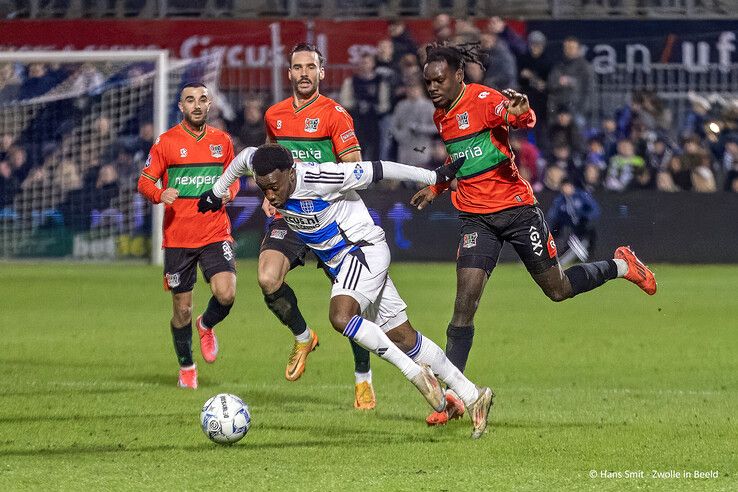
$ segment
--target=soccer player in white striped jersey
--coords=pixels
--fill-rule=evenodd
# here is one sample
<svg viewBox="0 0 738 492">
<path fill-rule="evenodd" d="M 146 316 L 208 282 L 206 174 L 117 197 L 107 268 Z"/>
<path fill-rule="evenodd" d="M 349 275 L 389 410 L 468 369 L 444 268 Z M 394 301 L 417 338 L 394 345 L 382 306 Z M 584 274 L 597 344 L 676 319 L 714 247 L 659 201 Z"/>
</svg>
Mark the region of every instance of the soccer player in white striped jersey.
<svg viewBox="0 0 738 492">
<path fill-rule="evenodd" d="M 431 340 L 413 329 L 406 314 L 406 306 L 388 274 L 390 253 L 382 228 L 375 225 L 364 203 L 355 191 L 366 188 L 382 179 L 412 181 L 428 185 L 450 181 L 461 166 L 461 160 L 432 171 L 387 161 L 357 162 L 354 166 L 332 163 L 295 163 L 289 150 L 277 144 L 264 144 L 257 149 L 249 148 L 241 152 L 209 191 L 202 194 L 198 206 L 200 211 L 219 210 L 228 186 L 247 171 L 251 171 L 269 203 L 283 215 L 287 223 L 314 252 L 326 266 L 334 281 L 331 296 L 329 319 L 336 330 L 395 366 L 415 385 L 434 409 L 440 412 L 445 406 L 445 399 L 435 374 L 459 396 L 469 410 L 473 425 L 472 438 L 480 438 L 485 431 L 490 408 L 493 404 L 494 394 L 490 388 L 474 386 L 447 358 L 444 352 Z"/>
</svg>

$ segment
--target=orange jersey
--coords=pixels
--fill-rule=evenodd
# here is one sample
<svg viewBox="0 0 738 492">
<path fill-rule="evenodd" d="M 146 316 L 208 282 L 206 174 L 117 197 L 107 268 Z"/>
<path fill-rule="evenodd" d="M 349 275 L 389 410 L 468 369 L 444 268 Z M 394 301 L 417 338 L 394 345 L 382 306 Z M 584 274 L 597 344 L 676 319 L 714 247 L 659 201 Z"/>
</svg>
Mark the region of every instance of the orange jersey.
<svg viewBox="0 0 738 492">
<path fill-rule="evenodd" d="M 294 99 L 290 97 L 270 107 L 265 114 L 266 132 L 271 140 L 289 149 L 296 160 L 307 162 L 339 162 L 343 156 L 353 151 L 361 150 L 355 134 L 353 120 L 345 109 L 330 98 L 318 94 L 310 100 L 299 107 L 294 106 Z"/>
<path fill-rule="evenodd" d="M 361 151 L 354 129 L 353 119 L 341 105 L 327 97 L 318 94 L 300 106 L 295 106 L 293 96 L 281 101 L 268 108 L 265 114 L 266 133 L 271 140 L 289 149 L 296 160 L 307 162 L 340 162 L 342 157 L 354 151 Z M 275 217 L 280 218 L 281 214 L 277 213 Z"/>
<path fill-rule="evenodd" d="M 163 190 L 167 188 L 176 188 L 179 192 L 178 198 L 170 205 L 165 205 L 163 229 L 163 247 L 176 248 L 197 248 L 208 244 L 227 240 L 232 242 L 230 221 L 224 209 L 214 213 L 198 214 L 197 203 L 200 194 L 210 189 L 234 158 L 234 152 L 231 140 L 226 132 L 206 125 L 202 133 L 197 135 L 181 123 L 162 134 L 151 148 L 148 159 L 139 179 L 138 188 L 141 193 L 154 203 L 160 203 Z M 235 196 L 240 188 L 237 180 L 229 189 L 231 198 Z M 158 188 L 155 183 L 162 179 L 163 188 Z"/>
<path fill-rule="evenodd" d="M 514 162 L 514 155 L 508 141 L 510 128 L 532 128 L 536 120 L 533 110 L 517 116 L 508 113 L 505 103 L 508 99 L 496 90 L 479 84 L 465 84 L 460 94 L 448 110 L 435 109 L 434 120 L 451 160 L 467 157 L 457 176 L 458 182 L 457 190 L 452 193 L 452 202 L 458 210 L 472 213 L 485 214 L 517 206 L 537 203 L 530 184 L 521 177 Z M 444 187 L 434 187 L 435 192 L 443 191 Z"/>
</svg>

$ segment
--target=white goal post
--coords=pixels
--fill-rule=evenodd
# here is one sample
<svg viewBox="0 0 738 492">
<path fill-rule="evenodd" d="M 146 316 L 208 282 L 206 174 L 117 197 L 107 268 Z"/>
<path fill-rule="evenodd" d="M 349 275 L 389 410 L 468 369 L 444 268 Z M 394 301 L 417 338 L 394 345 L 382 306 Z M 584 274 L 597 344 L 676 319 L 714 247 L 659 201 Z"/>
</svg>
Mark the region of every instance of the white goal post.
<svg viewBox="0 0 738 492">
<path fill-rule="evenodd" d="M 55 236 L 43 233 L 49 222 L 57 221 L 67 238 L 74 234 L 74 254 L 68 246 L 65 254 L 80 258 L 119 258 L 121 234 L 128 239 L 141 231 L 147 204 L 135 192 L 134 178 L 129 171 L 124 186 L 112 193 L 106 204 L 95 209 L 83 203 L 95 198 L 94 183 L 86 195 L 75 194 L 84 171 L 97 170 L 115 156 L 116 141 L 134 138 L 135 122 L 145 121 L 152 139 L 167 130 L 171 123 L 176 95 L 186 77 L 199 77 L 216 91 L 221 61 L 220 55 L 213 55 L 194 60 L 170 60 L 168 50 L 125 50 L 83 51 L 61 50 L 57 51 L 0 51 L 0 67 L 11 65 L 25 83 L 32 77 L 31 66 L 43 64 L 51 71 L 51 67 L 70 67 L 63 71 L 67 78 L 50 89 L 31 94 L 23 93 L 23 85 L 14 99 L 0 100 L 0 137 L 12 142 L 24 152 L 28 149 L 28 164 L 14 188 L 12 198 L 4 197 L 0 219 L 0 256 L 36 256 L 31 250 L 41 242 L 54 243 Z M 162 238 L 163 204 L 153 206 L 151 217 L 151 263 L 163 264 Z M 84 214 L 83 226 L 69 228 L 65 222 L 73 214 Z M 66 169 L 77 172 L 72 187 L 63 184 Z M 100 119 L 109 126 L 109 138 L 100 138 Z M 89 66 L 90 78 L 81 67 Z"/>
</svg>

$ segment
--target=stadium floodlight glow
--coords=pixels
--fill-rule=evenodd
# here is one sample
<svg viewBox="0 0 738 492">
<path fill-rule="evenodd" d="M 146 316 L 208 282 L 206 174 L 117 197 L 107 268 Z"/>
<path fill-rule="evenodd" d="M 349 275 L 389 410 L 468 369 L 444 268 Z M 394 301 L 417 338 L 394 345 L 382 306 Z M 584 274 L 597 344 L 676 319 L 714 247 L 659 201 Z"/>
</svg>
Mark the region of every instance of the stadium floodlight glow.
<svg viewBox="0 0 738 492">
<path fill-rule="evenodd" d="M 136 193 L 135 180 L 143 162 L 133 162 L 139 169 L 126 168 L 125 181 L 117 166 L 114 173 L 121 190 L 112 199 L 111 206 L 87 207 L 95 193 L 76 198 L 75 206 L 82 204 L 82 212 L 74 211 L 80 222 L 91 224 L 92 229 L 66 228 L 70 215 L 59 212 L 60 205 L 69 205 L 70 187 L 63 182 L 65 169 L 69 169 L 78 189 L 80 180 L 90 176 L 87 171 L 110 164 L 120 166 L 115 160 L 121 141 L 136 137 L 142 124 L 153 126 L 153 140 L 174 124 L 174 104 L 183 81 L 197 78 L 216 91 L 222 58 L 221 54 L 214 54 L 195 59 L 171 60 L 168 50 L 60 50 L 56 51 L 0 51 L 0 64 L 13 63 L 17 73 L 22 73 L 33 64 L 47 64 L 55 69 L 60 66 L 66 77 L 41 94 L 5 100 L 0 102 L 0 137 L 9 134 L 17 145 L 27 151 L 38 181 L 26 179 L 4 210 L 0 203 L 0 256 L 37 256 L 34 249 L 40 242 L 52 243 L 55 239 L 43 235 L 43 228 L 52 220 L 63 224 L 67 238 L 73 234 L 74 247 L 57 248 L 63 253 L 48 255 L 98 259 L 145 255 L 146 234 L 141 236 L 148 205 Z M 159 265 L 163 264 L 162 240 L 163 204 L 152 208 L 151 262 Z M 121 240 L 140 238 L 136 246 L 123 248 L 136 254 L 121 252 Z M 102 126 L 110 132 L 100 138 Z M 89 67 L 89 74 L 84 73 L 84 67 Z"/>
</svg>

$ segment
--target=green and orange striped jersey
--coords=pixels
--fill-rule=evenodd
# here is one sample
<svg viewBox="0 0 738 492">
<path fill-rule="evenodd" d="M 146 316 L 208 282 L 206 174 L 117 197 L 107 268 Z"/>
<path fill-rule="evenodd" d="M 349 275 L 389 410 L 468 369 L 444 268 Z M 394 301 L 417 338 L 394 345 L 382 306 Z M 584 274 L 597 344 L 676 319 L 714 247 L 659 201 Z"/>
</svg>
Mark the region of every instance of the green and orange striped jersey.
<svg viewBox="0 0 738 492">
<path fill-rule="evenodd" d="M 212 188 L 215 182 L 235 157 L 231 138 L 226 132 L 206 125 L 201 134 L 194 134 L 183 122 L 161 134 L 152 147 L 138 183 L 138 190 L 153 203 L 160 203 L 163 190 L 167 188 L 176 188 L 179 193 L 178 198 L 170 205 L 165 205 L 163 229 L 163 247 L 176 248 L 196 248 L 212 243 L 232 239 L 230 221 L 224 208 L 214 213 L 198 214 L 197 203 L 200 194 Z M 229 189 L 232 198 L 238 193 L 239 185 L 237 180 Z M 164 186 L 160 189 L 155 184 L 160 178 Z"/>
<path fill-rule="evenodd" d="M 457 176 L 458 182 L 457 190 L 452 193 L 452 201 L 458 210 L 473 213 L 486 214 L 517 206 L 537 203 L 530 184 L 521 177 L 514 162 L 514 156 L 508 141 L 510 128 L 532 128 L 536 120 L 533 110 L 517 116 L 508 113 L 506 106 L 507 98 L 494 89 L 478 84 L 465 84 L 460 94 L 447 110 L 438 108 L 434 114 L 434 121 L 451 160 L 467 157 Z M 442 192 L 446 187 L 433 187 L 437 194 Z"/>
<path fill-rule="evenodd" d="M 339 162 L 343 156 L 360 148 L 354 129 L 353 119 L 343 107 L 331 99 L 317 93 L 314 97 L 299 107 L 295 106 L 293 97 L 288 98 L 270 107 L 265 114 L 266 131 L 271 140 L 289 149 L 296 160 L 307 162 Z"/>
</svg>

